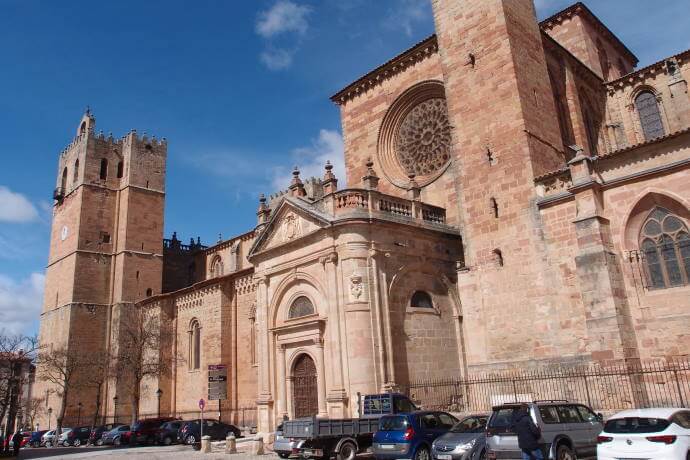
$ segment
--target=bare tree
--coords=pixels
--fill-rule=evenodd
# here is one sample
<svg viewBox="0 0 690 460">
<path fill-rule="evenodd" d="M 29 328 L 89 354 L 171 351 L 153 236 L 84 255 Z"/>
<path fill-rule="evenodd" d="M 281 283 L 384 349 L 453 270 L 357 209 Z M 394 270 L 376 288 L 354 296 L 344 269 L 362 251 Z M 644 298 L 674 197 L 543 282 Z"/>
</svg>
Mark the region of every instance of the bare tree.
<svg viewBox="0 0 690 460">
<path fill-rule="evenodd" d="M 119 332 L 118 351 L 114 366 L 118 381 L 125 382 L 129 388 L 132 410 L 132 425 L 138 419 L 141 394 L 142 382 L 148 378 L 158 379 L 171 370 L 174 357 L 161 357 L 161 350 L 171 341 L 172 333 L 162 326 L 158 314 L 158 310 L 154 308 L 138 307 L 132 307 L 125 312 L 122 318 Z"/>
<path fill-rule="evenodd" d="M 60 408 L 57 415 L 56 435 L 60 435 L 67 404 L 67 398 L 71 391 L 76 389 L 77 378 L 77 374 L 82 363 L 78 358 L 75 353 L 69 353 L 66 348 L 61 348 L 51 351 L 44 350 L 40 352 L 38 358 L 38 378 L 48 382 L 54 385 L 56 394 L 60 397 Z"/>
<path fill-rule="evenodd" d="M 92 420 L 92 427 L 98 425 L 101 409 L 101 403 L 104 387 L 107 380 L 109 368 L 111 364 L 111 360 L 106 352 L 98 352 L 90 354 L 82 364 L 89 369 L 87 374 L 81 376 L 82 380 L 78 387 L 82 388 L 94 390 L 94 406 L 95 408 Z"/>
<path fill-rule="evenodd" d="M 29 427 L 33 430 L 35 426 L 36 419 L 42 414 L 44 410 L 45 398 L 39 397 L 33 397 L 25 402 L 24 407 L 25 420 Z"/>
<path fill-rule="evenodd" d="M 14 429 L 14 424 L 17 414 L 21 397 L 21 391 L 24 386 L 29 375 L 29 369 L 35 360 L 35 353 L 37 349 L 37 338 L 16 334 L 7 334 L 4 330 L 0 330 L 0 421 L 7 415 L 7 422 L 4 434 L 6 438 Z"/>
</svg>

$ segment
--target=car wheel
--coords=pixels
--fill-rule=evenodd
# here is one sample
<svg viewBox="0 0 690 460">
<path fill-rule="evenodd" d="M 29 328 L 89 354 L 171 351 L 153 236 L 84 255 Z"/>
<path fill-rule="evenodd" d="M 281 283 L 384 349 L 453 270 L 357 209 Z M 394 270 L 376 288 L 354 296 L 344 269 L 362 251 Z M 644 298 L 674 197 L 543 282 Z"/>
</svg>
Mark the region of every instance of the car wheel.
<svg viewBox="0 0 690 460">
<path fill-rule="evenodd" d="M 280 458 L 284 459 L 288 459 L 290 456 L 290 454 L 289 453 L 279 452 L 281 453 L 277 453 Z"/>
<path fill-rule="evenodd" d="M 187 443 L 185 444 L 191 445 L 195 443 L 196 441 L 195 436 L 193 435 L 188 435 L 185 442 Z"/>
<path fill-rule="evenodd" d="M 121 445 L 121 441 L 120 437 L 116 437 L 115 439 L 114 437 L 113 443 L 115 446 L 119 446 Z"/>
<path fill-rule="evenodd" d="M 96 439 L 95 445 L 97 446 L 101 446 L 103 445 L 103 441 L 102 439 L 98 439 L 97 441 Z"/>
<path fill-rule="evenodd" d="M 425 447 L 423 446 L 416 451 L 414 456 L 414 460 L 430 460 L 429 450 Z"/>
<path fill-rule="evenodd" d="M 341 446 L 336 456 L 336 460 L 352 460 L 356 457 L 357 450 L 356 446 L 351 442 L 344 442 Z"/>
<path fill-rule="evenodd" d="M 80 439 L 77 438 L 74 442 L 74 447 L 78 447 L 82 444 L 81 443 Z"/>
<path fill-rule="evenodd" d="M 166 436 L 163 440 L 162 444 L 167 446 L 172 444 L 172 439 L 170 437 Z"/>
<path fill-rule="evenodd" d="M 49 448 L 52 447 L 52 442 L 49 442 L 49 441 L 45 443 L 45 447 Z"/>
<path fill-rule="evenodd" d="M 571 448 L 566 445 L 562 445 L 558 447 L 557 452 L 557 460 L 576 460 L 576 457 L 574 453 Z"/>
</svg>

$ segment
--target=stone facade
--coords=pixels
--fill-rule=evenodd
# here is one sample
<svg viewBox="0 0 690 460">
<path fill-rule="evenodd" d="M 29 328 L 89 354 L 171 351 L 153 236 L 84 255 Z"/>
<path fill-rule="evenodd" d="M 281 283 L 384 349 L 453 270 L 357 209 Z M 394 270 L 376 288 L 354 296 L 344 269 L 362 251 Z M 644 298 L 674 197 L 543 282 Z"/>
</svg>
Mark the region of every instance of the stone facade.
<svg viewBox="0 0 690 460">
<path fill-rule="evenodd" d="M 161 411 L 192 418 L 197 400 L 205 395 L 208 364 L 228 365 L 228 400 L 208 404 L 226 420 L 241 423 L 242 408 L 255 407 L 259 431 L 269 431 L 283 415 L 356 416 L 358 394 L 390 390 L 421 378 L 440 378 L 496 369 L 654 359 L 687 354 L 690 299 L 690 101 L 687 90 L 690 52 L 684 52 L 636 71 L 637 58 L 580 2 L 538 24 L 531 0 L 432 0 L 437 33 L 367 74 L 332 97 L 341 110 L 348 188 L 341 191 L 328 163 L 323 178 L 302 181 L 297 170 L 288 189 L 260 200 L 255 229 L 210 247 L 161 238 L 165 144 L 130 134 L 121 141 L 94 135 L 89 114 L 73 144 L 61 156 L 55 212 L 41 334 L 44 343 L 67 343 L 76 350 L 86 347 L 117 348 L 115 331 L 128 308 L 149 308 L 174 338 L 160 353 L 160 360 L 179 356 L 171 372 L 145 384 L 141 413 L 155 413 L 155 388 L 162 389 Z M 101 157 L 112 163 L 125 155 L 123 178 L 96 179 Z M 112 395 L 123 390 L 112 380 L 104 400 L 108 416 L 113 415 Z M 71 166 L 78 157 L 84 166 L 71 182 Z"/>
</svg>

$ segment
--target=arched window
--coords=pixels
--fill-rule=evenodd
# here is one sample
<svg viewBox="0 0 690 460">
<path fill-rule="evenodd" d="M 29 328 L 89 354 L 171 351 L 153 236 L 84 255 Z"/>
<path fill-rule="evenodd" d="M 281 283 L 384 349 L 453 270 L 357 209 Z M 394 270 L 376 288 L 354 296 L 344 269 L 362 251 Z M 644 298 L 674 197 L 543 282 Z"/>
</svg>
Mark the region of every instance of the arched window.
<svg viewBox="0 0 690 460">
<path fill-rule="evenodd" d="M 122 178 L 123 176 L 124 163 L 123 161 L 119 161 L 117 165 L 117 178 Z"/>
<path fill-rule="evenodd" d="M 499 213 L 498 204 L 496 199 L 492 197 L 491 199 L 490 197 L 490 205 L 492 213 L 495 219 L 499 217 Z"/>
<path fill-rule="evenodd" d="M 414 308 L 428 308 L 433 309 L 433 304 L 431 296 L 427 292 L 423 291 L 415 291 L 411 298 L 410 306 Z"/>
<path fill-rule="evenodd" d="M 62 193 L 66 193 L 66 183 L 68 174 L 68 170 L 66 166 L 63 170 L 63 172 L 61 182 Z"/>
<path fill-rule="evenodd" d="M 650 91 L 643 91 L 635 97 L 635 106 L 639 117 L 645 140 L 651 140 L 662 136 L 665 134 L 660 111 L 656 95 Z"/>
<path fill-rule="evenodd" d="M 195 318 L 190 324 L 190 328 L 188 332 L 189 336 L 189 350 L 188 354 L 189 364 L 189 370 L 195 370 L 200 369 L 201 338 L 200 333 L 200 324 Z"/>
<path fill-rule="evenodd" d="M 210 278 L 218 277 L 223 276 L 224 266 L 223 267 L 223 262 L 220 256 L 216 255 L 218 256 L 215 256 L 211 263 L 210 274 Z"/>
<path fill-rule="evenodd" d="M 153 292 L 151 288 L 148 288 L 146 291 L 146 295 L 147 297 L 151 297 L 153 294 Z"/>
<path fill-rule="evenodd" d="M 73 175 L 73 181 L 72 186 L 73 188 L 76 184 L 78 180 L 79 168 L 79 161 L 78 159 L 75 161 Z"/>
<path fill-rule="evenodd" d="M 102 160 L 101 158 L 100 169 L 100 178 L 101 180 L 105 180 L 107 179 L 108 171 L 108 163 L 107 159 L 103 158 Z"/>
<path fill-rule="evenodd" d="M 595 156 L 598 152 L 598 130 L 590 108 L 586 106 L 583 109 L 583 116 L 587 138 L 589 145 L 591 154 Z"/>
<path fill-rule="evenodd" d="M 288 319 L 296 318 L 314 314 L 315 310 L 313 304 L 306 296 L 301 296 L 295 299 L 290 307 L 288 314 Z"/>
<path fill-rule="evenodd" d="M 86 121 L 83 121 L 80 126 L 79 131 L 80 136 L 86 132 Z"/>
<path fill-rule="evenodd" d="M 497 267 L 503 267 L 504 265 L 504 261 L 501 250 L 499 249 L 495 249 L 493 250 L 494 260 Z"/>
<path fill-rule="evenodd" d="M 656 289 L 665 288 L 688 284 L 690 273 L 690 234 L 686 225 L 680 218 L 664 208 L 658 207 L 652 210 L 644 224 L 640 233 L 640 248 L 645 264 L 649 286 Z"/>
</svg>

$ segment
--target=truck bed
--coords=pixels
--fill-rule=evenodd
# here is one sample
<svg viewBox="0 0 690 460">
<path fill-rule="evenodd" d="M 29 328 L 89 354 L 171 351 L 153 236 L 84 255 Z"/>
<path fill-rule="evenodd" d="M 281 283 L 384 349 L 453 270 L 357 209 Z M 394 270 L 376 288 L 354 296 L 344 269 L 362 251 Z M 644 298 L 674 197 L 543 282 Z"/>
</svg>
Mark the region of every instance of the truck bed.
<svg viewBox="0 0 690 460">
<path fill-rule="evenodd" d="M 283 436 L 287 438 L 308 439 L 331 437 L 354 436 L 369 434 L 373 434 L 378 428 L 379 417 L 338 419 L 325 419 L 313 417 L 287 421 L 283 422 Z"/>
</svg>

